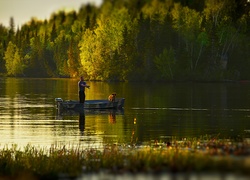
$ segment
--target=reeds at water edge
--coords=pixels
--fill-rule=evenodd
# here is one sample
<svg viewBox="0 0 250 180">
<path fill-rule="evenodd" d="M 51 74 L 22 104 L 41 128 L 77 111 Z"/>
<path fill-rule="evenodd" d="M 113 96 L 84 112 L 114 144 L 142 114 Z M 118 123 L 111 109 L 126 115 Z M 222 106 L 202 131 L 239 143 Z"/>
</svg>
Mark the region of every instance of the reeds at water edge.
<svg viewBox="0 0 250 180">
<path fill-rule="evenodd" d="M 55 179 L 62 175 L 66 175 L 70 177 L 76 177 L 84 173 L 103 171 L 110 173 L 152 173 L 167 172 L 171 173 L 182 172 L 232 172 L 239 173 L 250 176 L 250 143 L 245 139 L 221 139 L 217 136 L 204 136 L 199 138 L 184 138 L 180 140 L 174 139 L 167 142 L 160 142 L 156 140 L 146 143 L 140 145 L 136 144 L 107 144 L 99 148 L 75 146 L 52 146 L 48 148 L 39 148 L 29 144 L 21 149 L 15 145 L 7 146 L 0 150 L 0 177 L 10 176 L 13 177 L 22 175 L 31 176 L 38 179 L 45 177 Z"/>
</svg>

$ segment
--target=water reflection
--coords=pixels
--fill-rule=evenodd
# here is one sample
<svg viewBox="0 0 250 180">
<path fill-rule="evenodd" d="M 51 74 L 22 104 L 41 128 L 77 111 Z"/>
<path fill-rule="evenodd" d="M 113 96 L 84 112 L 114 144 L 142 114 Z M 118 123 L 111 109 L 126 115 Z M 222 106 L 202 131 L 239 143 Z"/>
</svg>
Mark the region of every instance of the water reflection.
<svg viewBox="0 0 250 180">
<path fill-rule="evenodd" d="M 81 133 L 83 133 L 85 129 L 85 113 L 84 112 L 80 112 L 79 115 L 79 128 Z"/>
<path fill-rule="evenodd" d="M 110 111 L 109 114 L 109 123 L 113 124 L 116 123 L 116 112 L 114 111 Z"/>
<path fill-rule="evenodd" d="M 57 109 L 56 119 L 59 120 L 63 120 L 63 119 L 71 117 L 72 118 L 78 116 L 79 124 L 79 129 L 83 136 L 84 130 L 85 132 L 85 127 L 86 115 L 94 117 L 94 116 L 98 117 L 99 116 L 103 116 L 107 115 L 108 119 L 108 121 L 107 123 L 111 124 L 115 124 L 117 123 L 116 116 L 119 115 L 124 115 L 124 109 L 101 109 L 103 110 L 97 109 L 85 109 L 81 111 L 70 110 L 58 111 Z"/>
<path fill-rule="evenodd" d="M 63 143 L 84 143 L 88 142 L 94 144 L 98 143 L 129 142 L 147 142 L 151 140 L 161 140 L 167 142 L 166 138 L 171 137 L 198 137 L 205 134 L 219 134 L 227 136 L 236 136 L 240 134 L 245 134 L 250 138 L 250 117 L 249 113 L 250 99 L 250 84 L 196 83 L 156 83 L 152 85 L 140 83 L 118 83 L 90 82 L 91 89 L 86 94 L 86 99 L 105 99 L 110 92 L 116 91 L 118 95 L 127 99 L 125 106 L 126 113 L 115 111 L 85 110 L 84 113 L 74 112 L 62 112 L 61 114 L 56 111 L 54 99 L 58 97 L 69 100 L 78 98 L 77 80 L 69 79 L 40 79 L 0 78 L 0 120 L 2 139 L 0 144 L 11 143 L 18 143 L 24 145 L 28 143 L 50 146 L 50 144 L 58 142 Z"/>
</svg>

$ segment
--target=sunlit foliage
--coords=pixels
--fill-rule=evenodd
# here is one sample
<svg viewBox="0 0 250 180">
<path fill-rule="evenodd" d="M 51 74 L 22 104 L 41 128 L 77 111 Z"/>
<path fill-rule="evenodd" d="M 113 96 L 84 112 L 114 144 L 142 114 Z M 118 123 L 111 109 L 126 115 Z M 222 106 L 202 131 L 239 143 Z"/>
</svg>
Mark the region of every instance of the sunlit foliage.
<svg viewBox="0 0 250 180">
<path fill-rule="evenodd" d="M 23 69 L 24 71 L 25 65 L 20 55 L 20 53 L 18 47 L 10 41 L 8 45 L 7 49 L 5 53 L 4 60 L 5 58 L 5 62 L 7 73 L 8 75 L 13 76 L 19 75 L 23 74 Z"/>
<path fill-rule="evenodd" d="M 14 18 L 10 18 L 10 27 L 0 26 L 0 63 L 0 74 L 10 76 L 53 77 L 76 77 L 83 74 L 89 80 L 121 81 L 184 80 L 229 80 L 250 79 L 250 74 L 247 68 L 250 64 L 249 43 L 250 2 L 246 0 L 207 0 L 203 1 L 193 0 L 133 0 L 127 1 L 121 0 L 113 1 L 105 0 L 99 8 L 89 4 L 79 7 L 78 11 L 67 12 L 63 11 L 52 14 L 50 18 L 43 21 L 33 18 L 21 27 L 15 28 Z M 169 63 L 168 55 L 169 48 L 174 53 L 174 63 Z"/>
<path fill-rule="evenodd" d="M 126 69 L 122 67 L 126 66 L 126 59 L 122 59 L 121 54 L 122 56 L 123 51 L 122 47 L 124 43 L 124 33 L 130 33 L 133 29 L 133 25 L 129 17 L 128 11 L 124 8 L 117 10 L 113 10 L 111 14 L 108 18 L 103 15 L 97 20 L 97 27 L 94 31 L 86 30 L 81 42 L 80 45 L 81 54 L 80 54 L 83 70 L 87 75 L 90 79 L 103 80 L 111 79 L 116 80 L 122 80 L 123 71 L 126 71 Z M 129 56 L 129 54 L 126 55 Z"/>
</svg>

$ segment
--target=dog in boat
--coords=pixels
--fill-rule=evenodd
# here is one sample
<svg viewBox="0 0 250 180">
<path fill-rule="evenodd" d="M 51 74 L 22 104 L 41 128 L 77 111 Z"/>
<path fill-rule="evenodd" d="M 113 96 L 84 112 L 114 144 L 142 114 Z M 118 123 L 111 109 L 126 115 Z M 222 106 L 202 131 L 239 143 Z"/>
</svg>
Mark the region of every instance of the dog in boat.
<svg viewBox="0 0 250 180">
<path fill-rule="evenodd" d="M 108 99 L 110 102 L 114 102 L 115 101 L 116 93 L 111 93 L 113 94 L 109 95 Z"/>
</svg>

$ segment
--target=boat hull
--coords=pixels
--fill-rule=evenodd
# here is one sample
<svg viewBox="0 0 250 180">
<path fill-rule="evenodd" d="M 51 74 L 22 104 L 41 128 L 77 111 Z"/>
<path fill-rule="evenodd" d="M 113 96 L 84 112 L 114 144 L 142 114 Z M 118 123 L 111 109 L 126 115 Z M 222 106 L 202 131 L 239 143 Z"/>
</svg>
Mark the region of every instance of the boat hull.
<svg viewBox="0 0 250 180">
<path fill-rule="evenodd" d="M 122 109 L 124 106 L 125 99 L 123 98 L 117 99 L 113 102 L 106 100 L 86 100 L 84 104 L 83 103 L 79 103 L 79 101 L 73 100 L 69 100 L 65 101 L 60 98 L 56 98 L 55 100 L 57 104 L 57 109 L 60 111 L 68 110 L 81 111 L 85 109 Z"/>
</svg>

